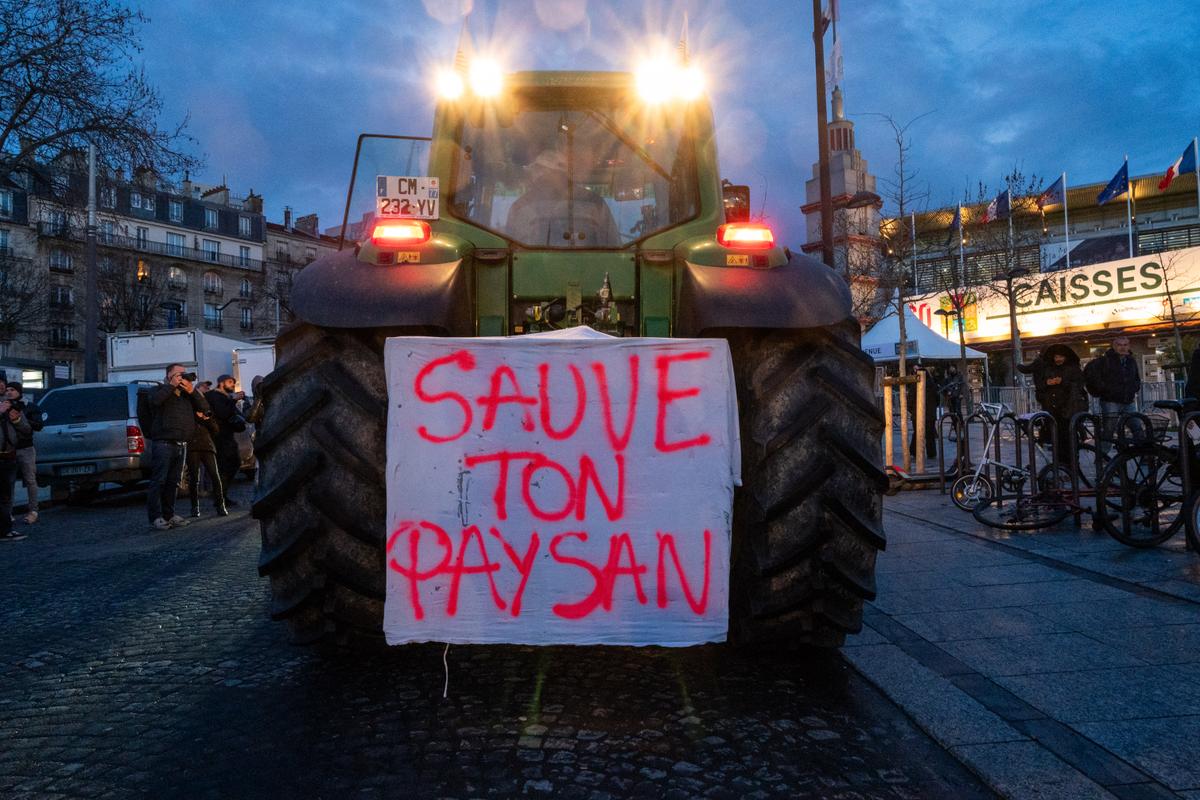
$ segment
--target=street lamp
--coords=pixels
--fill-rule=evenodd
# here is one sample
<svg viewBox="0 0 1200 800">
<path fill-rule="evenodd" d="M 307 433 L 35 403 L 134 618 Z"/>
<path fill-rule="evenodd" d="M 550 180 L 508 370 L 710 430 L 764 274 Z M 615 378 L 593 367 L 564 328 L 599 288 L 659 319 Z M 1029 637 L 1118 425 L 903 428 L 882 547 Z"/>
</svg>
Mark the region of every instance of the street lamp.
<svg viewBox="0 0 1200 800">
<path fill-rule="evenodd" d="M 1018 365 L 1022 360 L 1020 333 L 1015 312 L 1015 301 L 1013 285 L 1014 280 L 1029 274 L 1029 270 L 1022 267 L 1014 267 L 1006 271 L 1000 272 L 994 276 L 994 280 L 1004 280 L 1006 284 L 1006 297 L 1009 309 L 1010 327 L 1010 336 L 1012 343 L 1011 365 L 1013 386 L 1018 386 Z"/>
</svg>

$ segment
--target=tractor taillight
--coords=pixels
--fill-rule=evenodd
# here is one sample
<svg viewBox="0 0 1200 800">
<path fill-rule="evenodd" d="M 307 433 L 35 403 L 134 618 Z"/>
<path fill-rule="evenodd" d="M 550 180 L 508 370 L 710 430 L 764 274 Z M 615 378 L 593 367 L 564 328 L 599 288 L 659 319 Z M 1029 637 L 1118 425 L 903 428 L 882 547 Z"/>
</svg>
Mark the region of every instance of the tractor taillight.
<svg viewBox="0 0 1200 800">
<path fill-rule="evenodd" d="M 129 454 L 134 455 L 139 455 L 145 453 L 145 441 L 141 429 L 137 426 L 128 425 L 126 430 L 127 438 L 127 449 Z"/>
<path fill-rule="evenodd" d="M 425 243 L 431 238 L 431 227 L 427 222 L 420 220 L 396 220 L 377 223 L 372 234 L 372 242 L 378 247 L 390 247 L 414 245 Z"/>
<path fill-rule="evenodd" d="M 774 237 L 770 228 L 764 224 L 754 223 L 729 223 L 719 226 L 717 233 L 717 239 L 720 244 L 727 247 L 749 249 L 768 249 L 774 246 Z"/>
</svg>

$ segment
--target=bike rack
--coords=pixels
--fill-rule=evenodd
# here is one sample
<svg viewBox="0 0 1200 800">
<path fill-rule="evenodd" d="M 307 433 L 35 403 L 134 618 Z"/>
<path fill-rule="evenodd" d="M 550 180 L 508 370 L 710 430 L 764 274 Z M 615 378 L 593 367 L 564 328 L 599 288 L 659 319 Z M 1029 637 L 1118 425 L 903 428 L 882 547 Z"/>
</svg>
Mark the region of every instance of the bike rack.
<svg viewBox="0 0 1200 800">
<path fill-rule="evenodd" d="M 1060 482 L 1057 419 L 1047 411 L 1039 411 L 1019 417 L 1028 436 L 1030 500 L 1034 498 L 1041 490 L 1038 480 L 1039 472 L 1037 464 L 1037 450 L 1038 434 L 1048 429 L 1050 444 L 1050 458 L 1047 463 L 1051 468 L 1054 489 L 1058 491 Z"/>
<path fill-rule="evenodd" d="M 1080 483 L 1079 442 L 1086 438 L 1089 431 L 1087 425 L 1091 424 L 1092 439 L 1095 443 L 1097 456 L 1094 460 L 1095 471 L 1094 486 L 1099 486 L 1102 470 L 1102 461 L 1100 449 L 1101 418 L 1097 415 L 1086 411 L 1074 414 L 1070 421 L 1071 436 L 1069 442 L 1069 449 L 1071 460 L 1072 501 L 1077 510 L 1073 515 L 1076 527 L 1080 527 L 1083 510 Z M 1093 518 L 1098 511 L 1094 504 L 1093 509 Z"/>
<path fill-rule="evenodd" d="M 954 478 L 956 479 L 964 474 L 964 469 L 969 467 L 969 431 L 962 416 L 956 412 L 946 412 L 938 421 L 938 464 L 940 493 L 944 495 L 946 491 L 945 446 L 946 424 L 949 420 L 951 430 L 956 434 L 956 460 Z"/>
<path fill-rule="evenodd" d="M 1001 442 L 1003 437 L 1002 429 L 1007 419 L 1014 431 L 1015 469 L 1022 470 L 1021 437 L 1021 426 L 1017 416 L 1011 411 L 1005 411 L 999 415 L 996 421 L 997 428 L 994 443 L 995 462 L 992 466 L 994 475 L 993 484 L 995 491 L 995 503 L 998 507 L 1003 506 L 1005 499 L 1003 480 L 1003 456 Z M 1011 499 L 1017 499 L 1020 495 L 1019 490 Z"/>
<path fill-rule="evenodd" d="M 1192 502 L 1200 502 L 1200 497 L 1193 501 L 1189 501 L 1193 494 L 1191 463 L 1198 448 L 1187 433 L 1187 426 L 1192 422 L 1200 423 L 1200 410 L 1177 414 L 1179 421 L 1179 455 L 1180 461 L 1179 468 L 1183 487 L 1184 505 L 1184 513 L 1189 513 Z M 1191 537 L 1186 535 L 1187 543 L 1186 547 L 1190 549 L 1194 546 Z"/>
</svg>

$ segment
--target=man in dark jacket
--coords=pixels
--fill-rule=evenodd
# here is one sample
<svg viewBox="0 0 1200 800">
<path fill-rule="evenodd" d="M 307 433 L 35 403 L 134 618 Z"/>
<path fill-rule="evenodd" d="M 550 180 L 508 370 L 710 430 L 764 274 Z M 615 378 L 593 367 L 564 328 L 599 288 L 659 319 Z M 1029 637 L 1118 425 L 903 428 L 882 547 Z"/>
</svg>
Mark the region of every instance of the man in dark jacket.
<svg viewBox="0 0 1200 800">
<path fill-rule="evenodd" d="M 1127 336 L 1114 339 L 1111 347 L 1100 357 L 1088 364 L 1084 376 L 1088 392 L 1099 398 L 1103 423 L 1103 442 L 1112 443 L 1119 416 L 1123 413 L 1133 413 L 1137 411 L 1135 400 L 1141 388 L 1140 372 L 1136 361 L 1130 352 L 1130 343 Z M 1136 437 L 1143 432 L 1141 422 L 1135 418 L 1129 425 Z"/>
<path fill-rule="evenodd" d="M 36 469 L 36 451 L 34 447 L 33 434 L 43 429 L 44 425 L 41 412 L 36 404 L 24 402 L 22 384 L 18 382 L 11 382 L 7 384 L 6 397 L 24 416 L 31 430 L 18 438 L 16 455 L 19 475 L 26 489 L 27 499 L 27 512 L 23 520 L 29 525 L 37 522 L 39 508 Z"/>
<path fill-rule="evenodd" d="M 21 437 L 31 435 L 32 431 L 23 413 L 6 398 L 0 398 L 0 541 L 11 542 L 26 538 L 24 534 L 15 533 L 12 528 L 12 497 L 17 471 L 17 460 L 16 456 L 17 444 Z"/>
<path fill-rule="evenodd" d="M 166 369 L 166 382 L 152 391 L 148 397 L 153 416 L 149 432 L 152 474 L 147 496 L 147 507 L 151 528 L 160 530 L 186 526 L 188 520 L 175 513 L 174 506 L 186 454 L 186 447 L 195 430 L 197 412 L 206 412 L 210 410 L 204 397 L 196 390 L 192 381 L 185 377 L 185 366 L 173 363 Z"/>
<path fill-rule="evenodd" d="M 219 430 L 211 412 L 196 412 L 197 425 L 187 448 L 187 459 L 189 491 L 191 504 L 191 516 L 201 517 L 199 497 L 200 477 L 200 468 L 203 466 L 212 488 L 212 497 L 214 508 L 218 516 L 228 516 L 219 470 L 216 459 L 216 450 L 213 437 Z"/>
<path fill-rule="evenodd" d="M 237 506 L 236 502 L 228 496 L 240 465 L 240 456 L 235 434 L 245 429 L 245 421 L 240 414 L 238 404 L 245 397 L 244 393 L 235 391 L 236 381 L 231 375 L 220 375 L 217 381 L 217 387 L 206 395 L 209 404 L 218 427 L 214 440 L 218 468 L 226 506 Z"/>
<path fill-rule="evenodd" d="M 1031 364 L 1018 364 L 1018 371 L 1034 376 L 1035 396 L 1042 409 L 1054 416 L 1057 433 L 1058 461 L 1064 462 L 1069 458 L 1070 422 L 1073 415 L 1087 409 L 1087 400 L 1078 355 L 1068 346 L 1061 344 L 1052 344 L 1044 349 Z"/>
</svg>

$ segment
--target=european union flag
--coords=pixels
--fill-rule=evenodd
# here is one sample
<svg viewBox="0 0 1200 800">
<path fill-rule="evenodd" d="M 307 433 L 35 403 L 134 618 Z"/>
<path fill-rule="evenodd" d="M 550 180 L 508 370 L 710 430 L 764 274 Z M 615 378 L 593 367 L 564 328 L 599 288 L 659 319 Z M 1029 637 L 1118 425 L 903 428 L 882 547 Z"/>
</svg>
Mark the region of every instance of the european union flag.
<svg viewBox="0 0 1200 800">
<path fill-rule="evenodd" d="M 1120 169 L 1109 182 L 1105 188 L 1097 197 L 1097 205 L 1102 205 L 1108 201 L 1127 192 L 1129 188 L 1128 167 L 1127 160 Z"/>
</svg>

